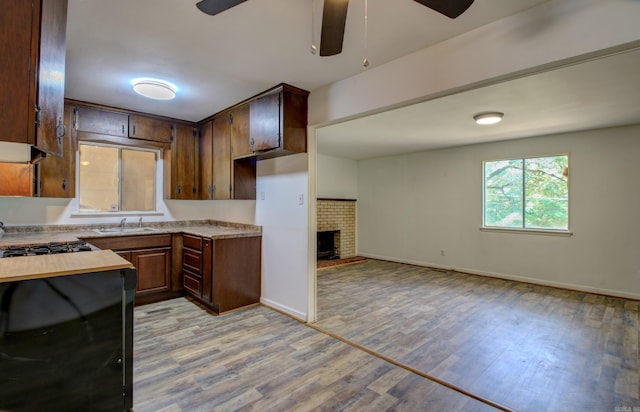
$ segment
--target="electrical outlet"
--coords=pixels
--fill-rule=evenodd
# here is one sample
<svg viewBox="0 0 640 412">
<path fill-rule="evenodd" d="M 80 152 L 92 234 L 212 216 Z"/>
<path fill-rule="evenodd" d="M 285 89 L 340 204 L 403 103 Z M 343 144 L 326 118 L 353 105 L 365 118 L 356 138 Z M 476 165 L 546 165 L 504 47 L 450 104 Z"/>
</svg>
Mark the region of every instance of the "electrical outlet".
<svg viewBox="0 0 640 412">
<path fill-rule="evenodd" d="M 266 192 L 262 191 L 261 190 L 260 195 L 261 200 L 265 200 L 265 193 Z"/>
<path fill-rule="evenodd" d="M 304 205 L 304 194 L 300 193 L 299 192 L 298 199 L 298 205 Z"/>
</svg>

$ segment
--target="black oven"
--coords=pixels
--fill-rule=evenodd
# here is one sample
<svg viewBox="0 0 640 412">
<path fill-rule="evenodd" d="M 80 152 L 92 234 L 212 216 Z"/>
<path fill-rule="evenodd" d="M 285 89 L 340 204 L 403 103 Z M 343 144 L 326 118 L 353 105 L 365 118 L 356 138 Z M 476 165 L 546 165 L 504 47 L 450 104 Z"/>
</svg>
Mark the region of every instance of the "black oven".
<svg viewBox="0 0 640 412">
<path fill-rule="evenodd" d="M 0 411 L 119 411 L 132 409 L 132 382 L 133 308 L 136 279 L 135 269 L 123 269 L 42 279 L 0 283 Z"/>
</svg>

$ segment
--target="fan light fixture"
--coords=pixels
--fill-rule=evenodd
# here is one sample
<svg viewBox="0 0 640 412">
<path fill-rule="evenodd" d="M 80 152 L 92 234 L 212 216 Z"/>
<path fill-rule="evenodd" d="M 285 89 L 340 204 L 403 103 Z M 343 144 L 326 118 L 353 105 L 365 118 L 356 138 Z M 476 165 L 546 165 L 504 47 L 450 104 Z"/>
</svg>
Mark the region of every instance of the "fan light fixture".
<svg viewBox="0 0 640 412">
<path fill-rule="evenodd" d="M 499 112 L 485 112 L 483 113 L 479 113 L 473 116 L 476 123 L 482 125 L 488 125 L 495 124 L 501 121 L 505 113 Z"/>
<path fill-rule="evenodd" d="M 162 80 L 147 78 L 139 78 L 132 80 L 133 90 L 137 93 L 145 97 L 158 100 L 172 100 L 176 95 L 177 87 L 169 82 Z"/>
</svg>

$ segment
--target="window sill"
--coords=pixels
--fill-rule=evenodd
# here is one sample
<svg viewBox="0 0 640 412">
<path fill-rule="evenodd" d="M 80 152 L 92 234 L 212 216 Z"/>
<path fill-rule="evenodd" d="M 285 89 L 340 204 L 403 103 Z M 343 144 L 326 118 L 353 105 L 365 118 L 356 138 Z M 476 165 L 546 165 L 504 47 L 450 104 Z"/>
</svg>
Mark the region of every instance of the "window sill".
<svg viewBox="0 0 640 412">
<path fill-rule="evenodd" d="M 487 227 L 481 227 L 479 231 L 506 233 L 525 234 L 554 236 L 569 237 L 573 235 L 573 232 L 564 230 L 552 230 L 530 229 L 501 228 Z"/>
<path fill-rule="evenodd" d="M 99 212 L 77 212 L 71 213 L 70 217 L 73 218 L 101 217 L 124 217 L 133 216 L 137 217 L 150 216 L 164 216 L 164 213 L 155 211 L 151 212 Z"/>
</svg>

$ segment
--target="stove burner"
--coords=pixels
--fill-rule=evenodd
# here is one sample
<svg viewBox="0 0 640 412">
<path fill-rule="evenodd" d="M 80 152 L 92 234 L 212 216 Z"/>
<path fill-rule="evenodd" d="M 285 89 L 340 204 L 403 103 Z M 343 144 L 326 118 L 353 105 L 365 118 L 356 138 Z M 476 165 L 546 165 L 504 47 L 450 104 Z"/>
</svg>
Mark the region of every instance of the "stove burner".
<svg viewBox="0 0 640 412">
<path fill-rule="evenodd" d="M 21 248 L 23 249 L 9 249 L 2 251 L 1 257 L 11 257 L 22 256 L 26 256 L 27 254 L 26 248 Z"/>
<path fill-rule="evenodd" d="M 53 242 L 46 244 L 40 244 L 28 246 L 9 246 L 4 249 L 0 248 L 0 258 L 22 256 L 32 256 L 50 254 L 68 253 L 73 252 L 89 251 L 93 250 L 91 246 L 85 242 L 81 241 L 74 241 L 66 243 L 57 242 Z"/>
<path fill-rule="evenodd" d="M 77 241 L 73 242 L 70 242 L 68 245 L 73 252 L 80 251 L 91 251 L 92 249 L 90 245 L 85 242 L 81 241 Z"/>
</svg>

